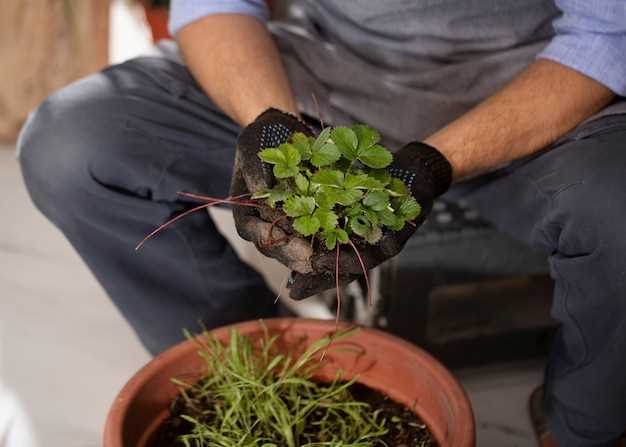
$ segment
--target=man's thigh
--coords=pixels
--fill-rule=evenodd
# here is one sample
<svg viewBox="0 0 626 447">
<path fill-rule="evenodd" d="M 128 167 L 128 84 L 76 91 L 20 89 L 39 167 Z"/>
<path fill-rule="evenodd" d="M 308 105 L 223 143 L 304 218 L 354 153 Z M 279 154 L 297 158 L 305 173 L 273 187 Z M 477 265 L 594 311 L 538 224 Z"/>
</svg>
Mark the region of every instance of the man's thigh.
<svg viewBox="0 0 626 447">
<path fill-rule="evenodd" d="M 55 174 L 60 189 L 82 187 L 94 181 L 101 186 L 149 200 L 170 202 L 176 200 L 176 192 L 185 189 L 221 196 L 228 193 L 238 126 L 216 108 L 196 83 L 183 65 L 161 58 L 150 57 L 134 59 L 111 67 L 68 86 L 49 97 L 31 116 L 25 127 L 19 147 L 24 152 L 19 156 L 29 169 Z"/>
<path fill-rule="evenodd" d="M 611 242 L 606 240 L 618 226 L 622 226 L 626 201 L 626 115 L 611 115 L 582 125 L 570 132 L 550 147 L 530 157 L 517 161 L 506 167 L 480 177 L 456 185 L 449 193 L 449 198 L 466 200 L 486 218 L 503 231 L 549 254 L 559 251 L 570 254 L 592 250 L 594 245 Z M 605 227 L 605 237 L 601 234 Z"/>
</svg>

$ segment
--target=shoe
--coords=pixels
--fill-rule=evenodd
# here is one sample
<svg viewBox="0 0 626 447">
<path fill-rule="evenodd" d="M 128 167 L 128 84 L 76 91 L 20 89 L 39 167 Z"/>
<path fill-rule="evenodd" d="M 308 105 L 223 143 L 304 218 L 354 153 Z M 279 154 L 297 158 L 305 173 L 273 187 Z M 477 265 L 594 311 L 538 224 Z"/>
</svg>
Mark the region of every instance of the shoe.
<svg viewBox="0 0 626 447">
<path fill-rule="evenodd" d="M 539 386 L 531 393 L 528 404 L 530 417 L 538 442 L 538 447 L 559 447 L 559 445 L 548 430 L 544 416 L 543 403 L 543 386 Z M 626 447 L 626 438 L 622 437 L 616 443 L 614 447 Z"/>
</svg>

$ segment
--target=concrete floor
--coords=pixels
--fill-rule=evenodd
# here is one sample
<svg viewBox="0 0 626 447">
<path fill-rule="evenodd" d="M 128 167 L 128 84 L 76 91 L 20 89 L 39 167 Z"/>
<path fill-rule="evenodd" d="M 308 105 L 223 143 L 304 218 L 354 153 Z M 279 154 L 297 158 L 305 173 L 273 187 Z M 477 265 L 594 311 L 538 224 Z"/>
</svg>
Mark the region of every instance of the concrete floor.
<svg viewBox="0 0 626 447">
<path fill-rule="evenodd" d="M 121 386 L 149 357 L 93 277 L 57 229 L 48 223 L 33 207 L 23 186 L 12 148 L 6 147 L 0 149 L 0 243 L 0 444 L 4 447 L 97 447 L 107 408 Z M 542 364 L 518 364 L 469 369 L 457 372 L 469 394 L 476 413 L 479 447 L 528 447 L 536 445 L 526 414 L 526 398 L 532 388 L 541 381 Z M 13 439 L 6 446 L 2 444 L 3 419 L 5 429 L 11 427 Z"/>
</svg>

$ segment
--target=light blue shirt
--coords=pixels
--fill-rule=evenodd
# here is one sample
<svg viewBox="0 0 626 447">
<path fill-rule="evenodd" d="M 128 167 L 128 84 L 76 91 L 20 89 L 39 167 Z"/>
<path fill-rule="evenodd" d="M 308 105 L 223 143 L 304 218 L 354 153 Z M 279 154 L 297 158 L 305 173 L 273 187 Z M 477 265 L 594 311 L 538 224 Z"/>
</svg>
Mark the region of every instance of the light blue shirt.
<svg viewBox="0 0 626 447">
<path fill-rule="evenodd" d="M 626 96 L 626 0 L 553 0 L 562 13 L 553 23 L 555 35 L 549 43 L 536 57 L 552 60 L 572 68 L 601 83 L 620 96 Z M 264 0 L 171 0 L 170 30 L 173 35 L 186 25 L 208 15 L 222 13 L 238 13 L 256 17 L 262 21 L 268 20 L 270 14 Z"/>
</svg>

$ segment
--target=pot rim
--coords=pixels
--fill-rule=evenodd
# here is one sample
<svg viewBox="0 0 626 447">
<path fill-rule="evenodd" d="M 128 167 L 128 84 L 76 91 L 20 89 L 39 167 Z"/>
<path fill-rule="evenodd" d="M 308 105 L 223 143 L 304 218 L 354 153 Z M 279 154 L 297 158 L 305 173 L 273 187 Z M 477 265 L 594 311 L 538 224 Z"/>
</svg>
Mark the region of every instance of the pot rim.
<svg viewBox="0 0 626 447">
<path fill-rule="evenodd" d="M 288 317 L 252 320 L 221 326 L 208 331 L 210 333 L 227 331 L 232 328 L 236 328 L 243 333 L 258 327 L 261 320 L 269 326 L 279 327 L 287 329 L 291 326 L 303 324 L 307 326 L 330 331 L 341 328 L 359 327 L 362 332 L 366 332 L 388 343 L 392 343 L 422 360 L 420 367 L 427 368 L 432 375 L 439 378 L 438 383 L 451 397 L 451 404 L 457 408 L 449 410 L 465 416 L 464 425 L 459 425 L 457 435 L 462 439 L 475 439 L 475 424 L 473 412 L 467 394 L 458 381 L 447 368 L 429 353 L 417 346 L 394 335 L 375 328 L 365 327 L 347 322 L 340 322 L 336 324 L 334 320 L 324 320 Z M 103 433 L 103 442 L 105 446 L 112 445 L 123 445 L 122 435 L 119 429 L 123 424 L 133 400 L 145 382 L 162 368 L 162 364 L 168 364 L 177 358 L 186 356 L 189 350 L 197 350 L 197 344 L 192 340 L 185 340 L 167 349 L 155 357 L 136 372 L 126 383 L 118 393 L 108 412 Z M 428 418 L 417 413 L 423 420 Z M 367 381 L 358 381 L 367 385 Z M 394 401 L 396 397 L 390 396 Z"/>
</svg>

